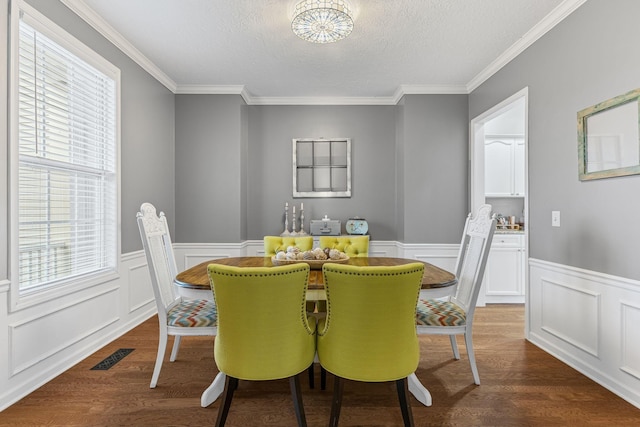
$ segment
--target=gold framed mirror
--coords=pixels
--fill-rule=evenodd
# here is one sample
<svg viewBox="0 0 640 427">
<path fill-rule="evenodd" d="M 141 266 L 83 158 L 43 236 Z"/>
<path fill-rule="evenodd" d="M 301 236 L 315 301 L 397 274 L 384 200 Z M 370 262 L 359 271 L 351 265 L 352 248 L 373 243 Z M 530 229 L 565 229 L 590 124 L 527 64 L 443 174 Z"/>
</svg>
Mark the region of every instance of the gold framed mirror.
<svg viewBox="0 0 640 427">
<path fill-rule="evenodd" d="M 622 176 L 640 174 L 640 88 L 602 102 L 578 112 L 577 119 L 579 166 L 579 180 L 588 180 Z"/>
</svg>

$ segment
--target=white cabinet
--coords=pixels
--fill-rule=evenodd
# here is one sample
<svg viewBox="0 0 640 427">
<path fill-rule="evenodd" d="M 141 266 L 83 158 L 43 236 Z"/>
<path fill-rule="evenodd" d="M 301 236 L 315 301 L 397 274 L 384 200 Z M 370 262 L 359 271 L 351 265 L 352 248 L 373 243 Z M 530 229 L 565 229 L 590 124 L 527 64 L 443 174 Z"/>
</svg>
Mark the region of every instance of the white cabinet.
<svg viewBox="0 0 640 427">
<path fill-rule="evenodd" d="M 483 281 L 484 295 L 483 299 L 485 303 L 524 303 L 525 261 L 524 238 L 524 234 L 495 234 L 493 240 L 485 271 L 485 276 Z"/>
<path fill-rule="evenodd" d="M 489 137 L 485 139 L 485 195 L 488 197 L 524 197 L 525 189 L 525 161 L 524 138 L 520 137 L 507 137 L 503 138 L 495 137 Z"/>
</svg>

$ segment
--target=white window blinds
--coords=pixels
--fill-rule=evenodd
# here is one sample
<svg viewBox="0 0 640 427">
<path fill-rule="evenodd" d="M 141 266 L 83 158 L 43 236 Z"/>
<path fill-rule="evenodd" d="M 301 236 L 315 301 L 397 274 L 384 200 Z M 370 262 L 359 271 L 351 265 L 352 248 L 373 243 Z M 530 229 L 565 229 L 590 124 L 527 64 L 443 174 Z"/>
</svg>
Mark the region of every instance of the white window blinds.
<svg viewBox="0 0 640 427">
<path fill-rule="evenodd" d="M 27 292 L 69 281 L 78 277 L 115 270 L 117 263 L 117 166 L 116 117 L 117 97 L 115 81 L 31 26 L 25 16 L 19 21 L 18 54 L 18 143 L 18 239 L 19 251 L 18 272 L 20 293 Z"/>
</svg>

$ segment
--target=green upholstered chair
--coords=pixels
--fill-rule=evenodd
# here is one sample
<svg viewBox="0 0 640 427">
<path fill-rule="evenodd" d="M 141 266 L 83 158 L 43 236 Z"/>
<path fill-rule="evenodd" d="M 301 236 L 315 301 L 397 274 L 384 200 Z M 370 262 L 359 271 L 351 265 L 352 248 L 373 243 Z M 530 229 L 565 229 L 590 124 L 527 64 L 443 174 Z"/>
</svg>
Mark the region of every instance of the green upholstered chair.
<svg viewBox="0 0 640 427">
<path fill-rule="evenodd" d="M 214 348 L 215 361 L 220 371 L 226 375 L 223 398 L 219 411 L 216 425 L 224 426 L 238 380 L 250 380 L 259 381 L 289 378 L 298 425 L 306 425 L 299 385 L 298 374 L 311 366 L 316 352 L 315 341 L 316 322 L 313 317 L 306 317 L 305 301 L 309 267 L 305 262 L 276 267 L 237 267 L 214 264 L 208 265 L 208 272 L 218 310 L 218 332 Z M 262 301 L 259 305 L 249 304 L 254 299 Z"/>
<path fill-rule="evenodd" d="M 160 328 L 158 350 L 150 387 L 155 388 L 160 374 L 169 334 L 175 337 L 170 359 L 171 363 L 176 360 L 182 336 L 214 336 L 217 331 L 217 314 L 215 304 L 209 300 L 187 300 L 179 296 L 173 281 L 177 273 L 176 265 L 170 236 L 166 218 L 162 211 L 158 217 L 155 207 L 149 203 L 143 203 L 137 215 L 137 221 L 150 273 L 152 286 L 156 302 Z"/>
<path fill-rule="evenodd" d="M 344 379 L 369 382 L 395 381 L 405 426 L 414 424 L 408 396 L 407 377 L 415 372 L 420 358 L 418 340 L 415 325 L 415 312 L 424 270 L 424 263 L 417 262 L 398 266 L 380 267 L 364 267 L 339 264 L 327 264 L 323 266 L 324 282 L 327 293 L 327 317 L 319 320 L 317 336 L 317 351 L 321 367 L 334 375 L 334 394 L 329 425 L 337 425 L 340 412 Z"/>
<path fill-rule="evenodd" d="M 321 236 L 319 240 L 319 246 L 324 249 L 325 248 L 337 249 L 345 253 L 350 257 L 367 257 L 369 250 L 369 235 L 364 235 L 362 236 Z"/>
<path fill-rule="evenodd" d="M 495 215 L 491 215 L 491 205 L 482 205 L 475 216 L 469 215 L 466 221 L 458 255 L 455 272 L 458 282 L 455 293 L 446 300 L 420 299 L 417 308 L 417 334 L 432 334 L 449 335 L 451 344 L 455 359 L 460 360 L 460 355 L 457 346 L 456 335 L 463 334 L 467 352 L 475 384 L 479 385 L 480 381 L 475 359 L 472 338 L 472 325 L 475 308 L 493 236 L 496 226 Z"/>
<path fill-rule="evenodd" d="M 280 236 L 264 236 L 263 243 L 264 241 L 264 257 L 270 257 L 275 256 L 278 251 L 286 251 L 288 246 L 297 246 L 302 251 L 312 250 L 313 246 L 313 236 L 284 237 Z"/>
</svg>

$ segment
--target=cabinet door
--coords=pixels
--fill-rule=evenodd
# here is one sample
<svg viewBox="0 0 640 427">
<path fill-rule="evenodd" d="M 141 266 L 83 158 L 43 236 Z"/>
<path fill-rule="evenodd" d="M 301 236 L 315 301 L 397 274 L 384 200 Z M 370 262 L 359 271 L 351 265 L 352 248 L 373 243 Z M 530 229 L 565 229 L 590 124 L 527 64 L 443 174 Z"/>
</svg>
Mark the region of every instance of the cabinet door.
<svg viewBox="0 0 640 427">
<path fill-rule="evenodd" d="M 512 140 L 499 140 L 489 140 L 485 141 L 485 195 L 490 196 L 511 196 L 513 191 L 512 188 L 513 183 L 512 172 L 513 163 L 512 156 Z"/>
<path fill-rule="evenodd" d="M 522 261 L 522 251 L 518 248 L 513 248 L 493 247 L 490 252 L 486 268 L 486 273 L 485 277 L 486 283 L 486 296 L 517 296 L 522 295 L 522 275 L 521 271 Z"/>
<path fill-rule="evenodd" d="M 513 146 L 514 152 L 514 195 L 519 196 L 525 196 L 525 148 L 524 139 L 516 139 Z"/>
</svg>

